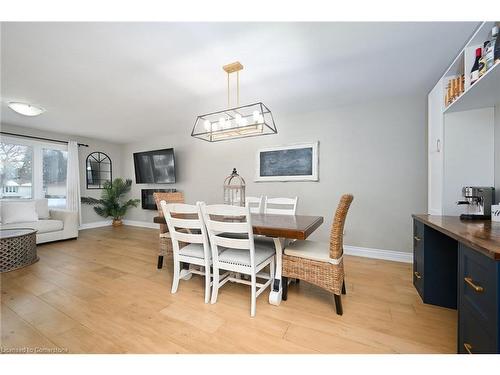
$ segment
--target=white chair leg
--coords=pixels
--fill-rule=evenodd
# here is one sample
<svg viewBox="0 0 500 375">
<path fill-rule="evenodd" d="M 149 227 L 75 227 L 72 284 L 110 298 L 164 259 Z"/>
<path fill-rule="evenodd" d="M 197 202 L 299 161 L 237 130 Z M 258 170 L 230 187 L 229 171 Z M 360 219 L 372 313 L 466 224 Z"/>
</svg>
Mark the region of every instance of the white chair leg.
<svg viewBox="0 0 500 375">
<path fill-rule="evenodd" d="M 208 303 L 210 299 L 210 287 L 211 279 L 210 266 L 206 266 L 204 267 L 205 273 L 205 303 Z"/>
<path fill-rule="evenodd" d="M 217 300 L 219 285 L 219 279 L 220 277 L 218 268 L 214 267 L 213 270 L 213 282 L 212 289 L 211 304 L 215 304 Z"/>
<path fill-rule="evenodd" d="M 180 262 L 176 260 L 174 260 L 174 265 L 173 280 L 171 293 L 174 294 L 176 293 L 178 288 L 180 275 Z"/>
<path fill-rule="evenodd" d="M 270 280 L 274 280 L 275 272 L 275 260 L 274 255 L 272 259 L 271 258 L 270 269 Z M 272 290 L 273 281 L 271 281 L 271 285 L 270 287 Z"/>
<path fill-rule="evenodd" d="M 254 269 L 253 272 L 251 276 L 251 317 L 254 317 L 256 313 L 256 273 Z"/>
</svg>

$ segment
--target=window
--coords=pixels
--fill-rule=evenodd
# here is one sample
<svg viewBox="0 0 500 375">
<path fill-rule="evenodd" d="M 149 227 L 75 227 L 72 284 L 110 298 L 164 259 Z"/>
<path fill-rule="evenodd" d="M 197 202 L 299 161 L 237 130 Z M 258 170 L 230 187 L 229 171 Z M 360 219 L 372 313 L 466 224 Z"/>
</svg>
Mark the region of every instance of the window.
<svg viewBox="0 0 500 375">
<path fill-rule="evenodd" d="M 67 165 L 67 151 L 44 148 L 43 151 L 43 193 L 45 198 L 48 198 L 49 206 L 56 208 L 66 208 L 66 187 Z"/>
<path fill-rule="evenodd" d="M 0 199 L 27 199 L 48 198 L 49 208 L 66 208 L 67 149 L 67 145 L 62 145 L 18 138 L 2 137 L 0 144 Z"/>
<path fill-rule="evenodd" d="M 33 148 L 25 145 L 13 143 L 8 143 L 0 142 L 0 182 L 1 186 L 0 195 L 0 199 L 29 199 L 33 198 L 33 191 L 32 187 L 33 177 L 32 169 L 33 159 Z"/>
</svg>

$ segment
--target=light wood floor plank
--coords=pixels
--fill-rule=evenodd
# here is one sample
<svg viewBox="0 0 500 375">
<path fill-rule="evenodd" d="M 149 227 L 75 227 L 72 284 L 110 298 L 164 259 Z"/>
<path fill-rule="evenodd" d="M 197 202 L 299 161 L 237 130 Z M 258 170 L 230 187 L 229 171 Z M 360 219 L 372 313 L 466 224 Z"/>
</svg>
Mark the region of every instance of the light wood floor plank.
<svg viewBox="0 0 500 375">
<path fill-rule="evenodd" d="M 267 291 L 257 299 L 257 316 L 250 318 L 250 291 L 248 286 L 228 283 L 220 290 L 217 305 L 205 304 L 203 277 L 195 276 L 189 281 L 181 280 L 177 294 L 170 294 L 172 278 L 172 259 L 167 257 L 165 268 L 156 270 L 158 235 L 156 230 L 123 226 L 118 228 L 108 227 L 81 231 L 79 239 L 38 246 L 40 261 L 32 266 L 1 275 L 2 303 L 2 347 L 32 347 L 63 348 L 72 353 L 454 353 L 456 344 L 456 311 L 423 304 L 411 283 L 411 265 L 349 256 L 345 257 L 347 295 L 343 296 L 344 316 L 336 316 L 332 295 L 307 283 L 290 284 L 289 298 L 279 306 L 269 305 Z"/>
</svg>

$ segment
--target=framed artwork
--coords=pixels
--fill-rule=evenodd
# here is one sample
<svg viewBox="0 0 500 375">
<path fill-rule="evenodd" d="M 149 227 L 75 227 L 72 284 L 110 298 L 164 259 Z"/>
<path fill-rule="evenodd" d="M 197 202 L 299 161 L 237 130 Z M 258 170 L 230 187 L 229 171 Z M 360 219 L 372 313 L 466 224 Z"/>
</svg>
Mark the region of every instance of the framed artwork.
<svg viewBox="0 0 500 375">
<path fill-rule="evenodd" d="M 256 176 L 255 181 L 318 181 L 318 151 L 319 141 L 312 143 L 306 143 L 289 145 L 283 146 L 269 147 L 258 150 L 256 160 Z"/>
</svg>

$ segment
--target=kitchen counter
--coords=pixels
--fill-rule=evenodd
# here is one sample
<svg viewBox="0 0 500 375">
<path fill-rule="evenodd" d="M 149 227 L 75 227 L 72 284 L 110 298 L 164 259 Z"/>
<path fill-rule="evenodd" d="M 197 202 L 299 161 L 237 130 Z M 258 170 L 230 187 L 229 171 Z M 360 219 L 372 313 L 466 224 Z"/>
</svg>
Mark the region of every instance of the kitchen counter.
<svg viewBox="0 0 500 375">
<path fill-rule="evenodd" d="M 460 218 L 455 216 L 419 215 L 412 215 L 414 219 L 444 234 L 497 261 L 500 261 L 500 222 L 493 222 L 489 220 L 479 220 L 471 221 L 460 220 Z"/>
</svg>

